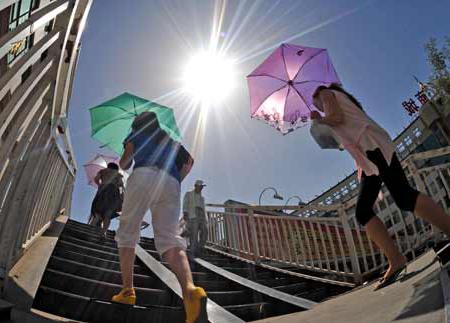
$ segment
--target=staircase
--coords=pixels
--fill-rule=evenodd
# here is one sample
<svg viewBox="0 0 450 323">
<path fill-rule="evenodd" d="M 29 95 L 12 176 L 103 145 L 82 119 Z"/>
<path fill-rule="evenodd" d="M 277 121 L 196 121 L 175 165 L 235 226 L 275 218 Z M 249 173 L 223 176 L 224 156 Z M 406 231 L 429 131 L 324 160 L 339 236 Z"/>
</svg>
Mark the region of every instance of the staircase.
<svg viewBox="0 0 450 323">
<path fill-rule="evenodd" d="M 95 228 L 69 220 L 60 238 L 47 267 L 34 302 L 33 308 L 53 314 L 75 320 L 89 322 L 184 322 L 184 311 L 181 300 L 157 277 L 137 260 L 134 269 L 134 280 L 137 296 L 137 306 L 129 306 L 110 302 L 111 297 L 121 290 L 121 280 L 119 260 L 113 234 L 108 231 L 108 239 L 101 239 L 99 232 Z"/>
<path fill-rule="evenodd" d="M 184 311 L 181 298 L 147 266 L 137 258 L 134 268 L 134 280 L 137 296 L 137 306 L 129 306 L 110 302 L 111 297 L 121 289 L 121 280 L 118 252 L 113 232 L 108 232 L 107 239 L 101 238 L 98 229 L 73 221 L 68 221 L 49 262 L 34 301 L 33 308 L 77 321 L 94 322 L 184 322 Z M 281 273 L 254 265 L 208 250 L 201 259 L 190 259 L 195 284 L 201 286 L 207 291 L 209 299 L 223 309 L 243 321 L 251 321 L 310 309 L 312 305 L 329 297 L 347 291 L 348 287 L 338 286 Z M 140 244 L 149 254 L 168 268 L 168 264 L 162 261 L 155 248 L 153 239 L 142 238 Z"/>
<path fill-rule="evenodd" d="M 312 273 L 308 272 L 308 274 L 300 273 L 298 269 L 287 268 L 278 272 L 246 261 L 237 257 L 231 257 L 207 247 L 204 252 L 201 258 L 216 266 L 218 266 L 235 274 L 251 280 L 263 285 L 294 296 L 301 297 L 316 302 L 322 302 L 329 298 L 339 295 L 350 290 L 352 284 L 348 284 L 319 277 L 317 277 L 318 273 Z"/>
</svg>

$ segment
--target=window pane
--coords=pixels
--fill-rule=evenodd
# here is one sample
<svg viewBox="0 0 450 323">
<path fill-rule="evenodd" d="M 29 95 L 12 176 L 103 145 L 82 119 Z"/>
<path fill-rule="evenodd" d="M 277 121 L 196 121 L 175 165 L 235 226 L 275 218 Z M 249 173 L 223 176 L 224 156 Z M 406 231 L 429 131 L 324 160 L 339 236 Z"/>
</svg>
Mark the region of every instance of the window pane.
<svg viewBox="0 0 450 323">
<path fill-rule="evenodd" d="M 31 4 L 31 0 L 23 0 L 21 1 L 20 10 L 20 16 L 24 15 L 25 14 L 29 13 Z"/>
</svg>

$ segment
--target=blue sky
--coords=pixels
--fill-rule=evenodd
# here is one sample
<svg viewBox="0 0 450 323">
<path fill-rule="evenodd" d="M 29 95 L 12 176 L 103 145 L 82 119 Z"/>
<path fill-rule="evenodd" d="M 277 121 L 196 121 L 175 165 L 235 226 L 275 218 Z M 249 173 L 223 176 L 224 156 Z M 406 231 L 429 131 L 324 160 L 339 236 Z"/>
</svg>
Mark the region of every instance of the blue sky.
<svg viewBox="0 0 450 323">
<path fill-rule="evenodd" d="M 203 192 L 208 203 L 221 203 L 230 198 L 256 204 L 260 193 L 266 186 L 274 186 L 285 198 L 298 194 L 306 201 L 319 194 L 354 170 L 354 163 L 346 153 L 320 150 L 309 136 L 309 129 L 303 128 L 283 137 L 269 126 L 249 118 L 249 99 L 245 77 L 268 56 L 272 48 L 285 41 L 306 46 L 327 48 L 344 86 L 360 100 L 368 113 L 395 136 L 411 121 L 400 104 L 403 100 L 413 96 L 417 89 L 412 74 L 426 81 L 430 71 L 423 48 L 424 43 L 431 37 L 441 39 L 450 34 L 450 2 L 445 0 L 426 1 L 412 0 L 385 1 L 339 0 L 289 0 L 227 1 L 221 31 L 221 43 L 228 44 L 227 56 L 239 59 L 235 88 L 226 100 L 209 108 L 200 136 L 195 136 L 199 123 L 200 110 L 194 110 L 187 96 L 169 94 L 180 87 L 181 74 L 189 56 L 208 44 L 213 22 L 215 1 L 210 0 L 160 1 L 134 0 L 126 5 L 121 0 L 109 0 L 107 7 L 104 1 L 94 1 L 82 41 L 82 48 L 70 104 L 69 116 L 73 145 L 79 167 L 73 199 L 72 217 L 81 221 L 87 220 L 94 189 L 88 186 L 82 165 L 97 152 L 101 152 L 99 144 L 90 138 L 89 108 L 126 91 L 174 108 L 186 146 L 195 152 L 195 167 L 182 186 L 182 193 L 191 188 L 195 179 L 203 179 L 208 185 Z M 275 204 L 268 193 L 262 200 L 267 204 Z"/>
</svg>

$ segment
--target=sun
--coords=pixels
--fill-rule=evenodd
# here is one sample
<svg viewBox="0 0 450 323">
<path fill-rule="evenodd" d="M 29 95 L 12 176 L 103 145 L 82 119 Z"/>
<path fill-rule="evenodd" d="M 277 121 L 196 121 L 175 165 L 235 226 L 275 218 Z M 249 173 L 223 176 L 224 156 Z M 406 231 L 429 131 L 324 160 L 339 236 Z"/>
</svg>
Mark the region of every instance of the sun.
<svg viewBox="0 0 450 323">
<path fill-rule="evenodd" d="M 204 105 L 209 105 L 221 102 L 231 93 L 235 85 L 235 73 L 233 60 L 228 58 L 221 54 L 214 51 L 201 51 L 191 57 L 186 65 L 183 76 L 183 85 L 184 91 L 196 101 Z"/>
</svg>

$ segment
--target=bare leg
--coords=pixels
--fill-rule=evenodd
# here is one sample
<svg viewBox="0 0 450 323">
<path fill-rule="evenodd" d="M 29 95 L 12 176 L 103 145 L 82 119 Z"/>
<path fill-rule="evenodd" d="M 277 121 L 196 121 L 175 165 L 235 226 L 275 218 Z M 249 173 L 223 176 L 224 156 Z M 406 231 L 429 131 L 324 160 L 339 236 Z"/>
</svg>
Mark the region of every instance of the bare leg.
<svg viewBox="0 0 450 323">
<path fill-rule="evenodd" d="M 133 248 L 127 248 L 123 247 L 125 248 L 119 248 L 120 266 L 122 274 L 122 278 L 123 288 L 133 288 L 133 273 L 135 257 L 135 249 Z"/>
<path fill-rule="evenodd" d="M 415 208 L 414 213 L 433 225 L 437 227 L 441 230 L 448 236 L 450 236 L 450 218 L 438 204 L 432 199 L 424 194 L 420 193 L 417 199 Z"/>
<path fill-rule="evenodd" d="M 381 250 L 388 259 L 389 267 L 384 276 L 384 279 L 388 277 L 395 271 L 403 266 L 407 261 L 406 257 L 401 254 L 394 242 L 390 236 L 385 226 L 381 220 L 375 215 L 365 226 L 369 237 Z"/>
<path fill-rule="evenodd" d="M 93 226 L 98 228 L 100 226 L 101 222 L 101 217 L 98 213 L 94 213 L 93 216 L 92 224 Z"/>
<path fill-rule="evenodd" d="M 169 250 L 165 252 L 163 256 L 168 262 L 170 267 L 175 274 L 181 286 L 182 290 L 184 296 L 187 295 L 187 291 L 191 290 L 195 288 L 189 263 L 188 258 L 185 251 L 181 248 L 176 247 Z"/>
<path fill-rule="evenodd" d="M 113 212 L 109 211 L 107 211 L 104 216 L 103 218 L 102 227 L 102 236 L 103 234 L 106 238 L 106 233 L 110 225 L 111 219 L 111 217 Z"/>
</svg>

